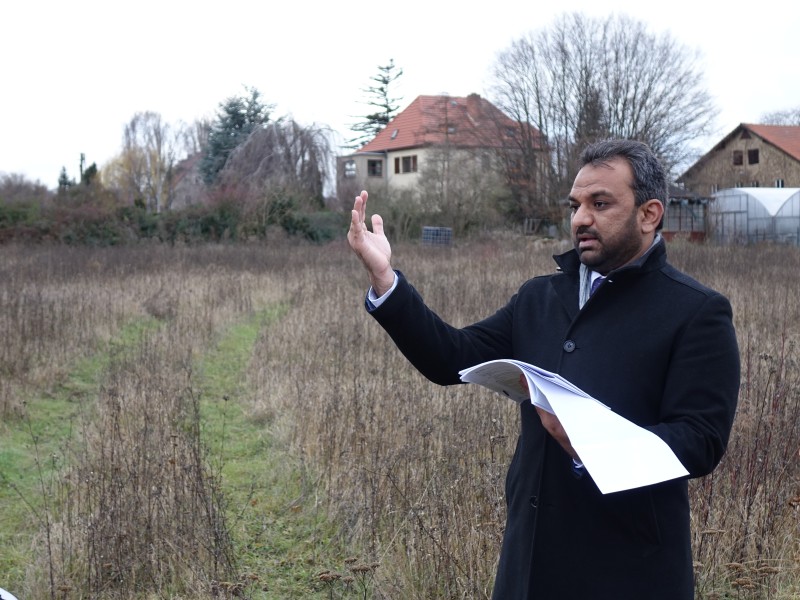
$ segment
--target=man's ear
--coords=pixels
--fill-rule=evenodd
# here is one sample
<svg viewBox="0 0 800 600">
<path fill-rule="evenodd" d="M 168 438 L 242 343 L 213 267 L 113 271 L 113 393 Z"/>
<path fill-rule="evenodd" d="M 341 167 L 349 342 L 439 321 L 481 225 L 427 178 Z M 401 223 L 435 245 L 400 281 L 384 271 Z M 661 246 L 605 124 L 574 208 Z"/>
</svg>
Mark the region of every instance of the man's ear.
<svg viewBox="0 0 800 600">
<path fill-rule="evenodd" d="M 642 233 L 650 233 L 656 230 L 658 226 L 661 222 L 664 215 L 664 206 L 658 199 L 651 199 L 639 206 L 641 222 Z"/>
</svg>

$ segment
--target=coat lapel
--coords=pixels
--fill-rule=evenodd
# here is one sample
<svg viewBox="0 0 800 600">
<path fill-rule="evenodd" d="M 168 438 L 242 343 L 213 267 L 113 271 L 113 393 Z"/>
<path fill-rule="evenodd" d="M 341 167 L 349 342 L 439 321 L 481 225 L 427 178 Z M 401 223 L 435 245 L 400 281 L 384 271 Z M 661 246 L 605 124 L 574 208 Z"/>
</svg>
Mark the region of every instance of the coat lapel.
<svg viewBox="0 0 800 600">
<path fill-rule="evenodd" d="M 551 278 L 551 284 L 560 302 L 569 316 L 570 321 L 574 320 L 579 311 L 579 304 L 578 300 L 579 290 L 579 268 L 580 264 L 575 250 L 553 257 L 559 268 L 561 275 Z"/>
<path fill-rule="evenodd" d="M 551 284 L 558 298 L 569 317 L 570 322 L 574 320 L 579 312 L 578 299 L 578 276 L 563 273 L 551 279 Z"/>
</svg>

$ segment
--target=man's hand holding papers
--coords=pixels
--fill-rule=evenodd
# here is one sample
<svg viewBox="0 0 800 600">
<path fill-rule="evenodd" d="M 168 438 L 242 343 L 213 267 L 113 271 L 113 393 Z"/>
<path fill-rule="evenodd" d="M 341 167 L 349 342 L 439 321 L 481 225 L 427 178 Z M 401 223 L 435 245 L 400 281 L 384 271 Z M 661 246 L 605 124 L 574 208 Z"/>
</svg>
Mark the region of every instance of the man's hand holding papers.
<svg viewBox="0 0 800 600">
<path fill-rule="evenodd" d="M 483 363 L 459 372 L 462 381 L 479 384 L 518 402 L 531 401 L 537 409 L 556 416 L 574 451 L 573 458 L 579 457 L 603 494 L 654 484 L 688 475 L 687 471 L 664 441 L 653 433 L 616 414 L 605 405 L 590 396 L 559 375 L 520 361 L 508 359 Z"/>
</svg>

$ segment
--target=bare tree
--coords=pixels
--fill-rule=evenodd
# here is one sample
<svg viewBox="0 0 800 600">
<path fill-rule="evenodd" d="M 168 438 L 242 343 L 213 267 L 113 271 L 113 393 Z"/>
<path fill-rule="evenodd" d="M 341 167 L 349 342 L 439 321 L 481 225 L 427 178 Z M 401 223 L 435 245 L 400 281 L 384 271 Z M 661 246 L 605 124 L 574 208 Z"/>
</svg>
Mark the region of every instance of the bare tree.
<svg viewBox="0 0 800 600">
<path fill-rule="evenodd" d="M 106 166 L 103 178 L 105 184 L 120 191 L 127 200 L 133 202 L 142 202 L 148 210 L 157 213 L 170 208 L 172 197 L 172 180 L 178 144 L 178 136 L 171 126 L 163 121 L 159 113 L 151 112 L 141 112 L 136 114 L 124 128 L 122 152 Z"/>
<path fill-rule="evenodd" d="M 321 208 L 323 200 L 323 191 L 331 163 L 331 145 L 325 130 L 313 126 L 305 127 L 290 119 L 271 122 L 264 126 L 253 130 L 246 140 L 233 150 L 219 176 L 219 180 L 225 185 L 244 185 L 260 193 L 266 188 L 278 188 L 300 194 L 310 208 Z"/>
<path fill-rule="evenodd" d="M 575 173 L 577 154 L 587 142 L 606 137 L 638 139 L 650 145 L 668 169 L 675 170 L 689 161 L 695 153 L 692 143 L 710 132 L 716 110 L 708 93 L 703 87 L 698 54 L 680 45 L 665 33 L 658 35 L 649 32 L 644 23 L 619 14 L 602 19 L 571 13 L 557 18 L 551 26 L 518 39 L 499 55 L 493 70 L 493 91 L 497 105 L 514 119 L 532 125 L 544 135 L 551 154 L 551 160 L 547 170 L 549 198 L 537 199 L 543 208 L 565 197 Z"/>
<path fill-rule="evenodd" d="M 212 119 L 206 117 L 197 119 L 191 123 L 181 123 L 178 128 L 178 133 L 181 145 L 183 150 L 188 157 L 204 151 L 207 147 L 209 142 L 209 135 L 213 127 L 213 123 Z"/>
<path fill-rule="evenodd" d="M 24 175 L 19 173 L 4 173 L 0 172 L 0 205 L 10 205 L 26 203 L 43 206 L 51 200 L 53 195 L 39 180 L 34 181 L 29 179 Z"/>
<path fill-rule="evenodd" d="M 773 125 L 796 126 L 800 126 L 800 105 L 794 108 L 763 114 L 760 119 L 760 123 L 765 124 Z"/>
<path fill-rule="evenodd" d="M 488 167 L 495 159 L 494 152 L 482 149 L 456 149 L 445 144 L 430 148 L 427 153 L 425 163 L 415 190 L 419 201 L 418 205 L 430 213 L 434 222 L 453 227 L 457 236 L 464 234 L 471 230 L 489 226 L 498 221 L 497 208 L 506 198 L 506 189 L 497 169 Z"/>
</svg>

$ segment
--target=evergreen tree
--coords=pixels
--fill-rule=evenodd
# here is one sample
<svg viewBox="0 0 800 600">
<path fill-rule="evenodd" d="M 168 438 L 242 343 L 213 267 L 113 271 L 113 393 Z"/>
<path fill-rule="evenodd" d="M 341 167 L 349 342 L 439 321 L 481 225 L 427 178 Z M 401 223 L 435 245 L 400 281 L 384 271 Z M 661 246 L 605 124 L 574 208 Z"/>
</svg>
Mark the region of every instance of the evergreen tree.
<svg viewBox="0 0 800 600">
<path fill-rule="evenodd" d="M 96 177 L 98 173 L 98 169 L 95 162 L 91 164 L 91 165 L 82 171 L 81 179 L 81 183 L 86 186 L 89 186 Z"/>
<path fill-rule="evenodd" d="M 224 166 L 231 152 L 238 146 L 245 141 L 254 129 L 267 123 L 270 117 L 270 112 L 275 106 L 265 104 L 260 100 L 261 94 L 256 88 L 246 88 L 249 95 L 245 96 L 234 96 L 221 103 L 219 110 L 208 134 L 208 143 L 200 166 L 200 170 L 207 185 L 211 185 L 216 181 L 217 176 Z"/>
<path fill-rule="evenodd" d="M 62 168 L 58 180 L 58 188 L 59 192 L 66 192 L 69 188 L 75 184 L 75 181 L 70 179 L 67 174 L 66 167 L 62 166 Z"/>
<path fill-rule="evenodd" d="M 396 114 L 399 108 L 398 103 L 400 99 L 392 98 L 390 94 L 390 85 L 394 82 L 403 74 L 403 70 L 396 66 L 391 58 L 388 65 L 378 67 L 378 74 L 371 78 L 376 84 L 364 90 L 371 98 L 365 103 L 379 110 L 365 116 L 363 121 L 351 126 L 351 130 L 358 135 L 348 141 L 348 147 L 354 149 L 360 147 L 375 137 L 391 120 Z"/>
</svg>

